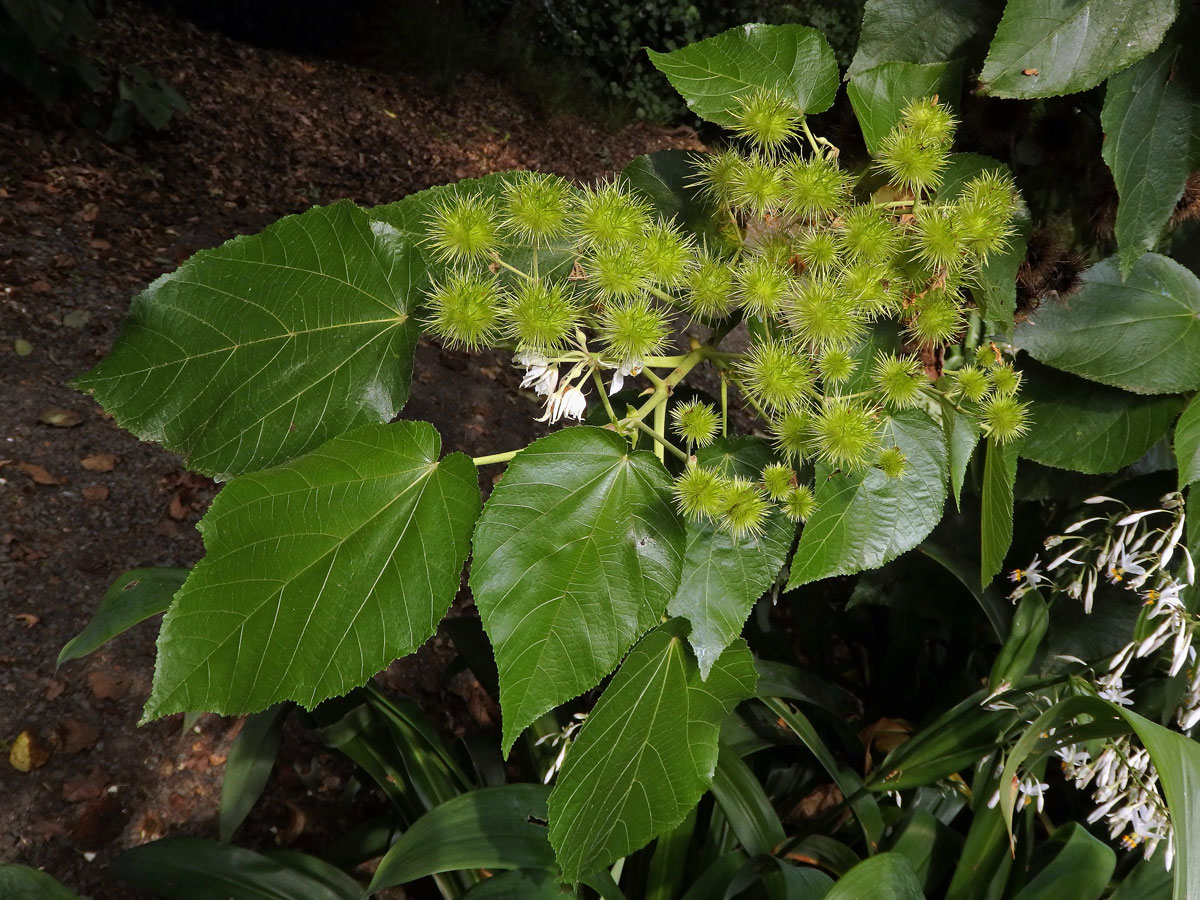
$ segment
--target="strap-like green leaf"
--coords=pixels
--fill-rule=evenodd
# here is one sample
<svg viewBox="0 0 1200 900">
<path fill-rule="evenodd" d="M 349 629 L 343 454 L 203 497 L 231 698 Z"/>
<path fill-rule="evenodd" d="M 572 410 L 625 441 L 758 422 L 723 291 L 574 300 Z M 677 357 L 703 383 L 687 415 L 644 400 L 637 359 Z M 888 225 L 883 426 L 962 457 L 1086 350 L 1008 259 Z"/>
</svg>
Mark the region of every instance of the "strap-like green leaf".
<svg viewBox="0 0 1200 900">
<path fill-rule="evenodd" d="M 1127 272 L 1142 253 L 1153 250 L 1182 192 L 1194 163 L 1191 144 L 1196 98 L 1190 94 L 1187 68 L 1177 65 L 1184 47 L 1172 40 L 1143 60 L 1109 79 L 1101 116 L 1105 137 L 1101 154 L 1112 171 L 1119 197 L 1115 226 L 1121 269 Z"/>
<path fill-rule="evenodd" d="M 117 578 L 105 593 L 92 619 L 82 632 L 66 644 L 59 653 L 56 665 L 88 655 L 108 641 L 135 625 L 167 609 L 174 595 L 187 577 L 189 570 L 184 568 L 144 568 L 127 571 Z"/>
<path fill-rule="evenodd" d="M 545 826 L 547 789 L 544 785 L 514 784 L 474 790 L 437 806 L 414 823 L 384 856 L 372 880 L 369 891 L 374 892 L 390 886 L 404 884 L 427 875 L 465 869 L 551 868 L 554 861 Z"/>
<path fill-rule="evenodd" d="M 1181 400 L 1174 396 L 1147 397 L 1089 382 L 1035 363 L 1025 365 L 1021 398 L 1031 403 L 1030 430 L 1021 447 L 1020 456 L 1042 464 L 1089 474 L 1112 473 L 1141 458 L 1165 433 L 1181 407 Z"/>
<path fill-rule="evenodd" d="M 1179 486 L 1181 490 L 1188 485 L 1200 479 L 1200 398 L 1199 393 L 1190 400 L 1180 416 L 1176 426 L 1174 437 L 1174 447 L 1179 473 Z"/>
<path fill-rule="evenodd" d="M 50 875 L 42 871 L 18 864 L 0 864 L 0 895 L 11 900 L 81 900 L 78 895 L 67 888 Z"/>
<path fill-rule="evenodd" d="M 883 444 L 898 446 L 907 456 L 907 470 L 899 477 L 889 478 L 876 468 L 856 475 L 833 474 L 817 487 L 818 510 L 804 527 L 792 565 L 788 585 L 789 589 L 833 575 L 849 574 L 880 566 L 920 543 L 940 521 L 947 490 L 947 450 L 941 429 L 923 411 L 909 410 L 892 415 L 883 429 Z"/>
<path fill-rule="evenodd" d="M 756 676 L 751 653 L 740 640 L 725 650 L 704 681 L 688 647 L 685 622 L 676 618 L 647 635 L 631 652 L 581 730 L 567 757 L 549 801 L 550 839 L 565 878 L 570 882 L 635 850 L 679 824 L 711 784 L 717 761 L 719 724 L 726 714 L 754 691 Z"/>
<path fill-rule="evenodd" d="M 958 61 L 921 64 L 901 61 L 884 63 L 854 75 L 847 87 L 847 93 L 863 134 L 868 151 L 874 156 L 878 153 L 882 141 L 898 122 L 905 107 L 910 101 L 936 95 L 941 102 L 957 105 L 962 85 L 962 64 Z"/>
<path fill-rule="evenodd" d="M 504 754 L 527 726 L 546 711 L 596 685 L 613 668 L 638 637 L 657 624 L 679 585 L 684 546 L 683 526 L 670 502 L 670 476 L 651 452 L 631 450 L 624 438 L 601 428 L 582 426 L 565 429 L 533 442 L 514 459 L 488 501 L 474 533 L 471 585 L 484 626 L 494 646 L 500 677 Z"/>
<path fill-rule="evenodd" d="M 843 876 L 825 896 L 825 900 L 924 900 L 925 896 L 915 872 L 907 858 L 897 853 L 881 853 L 861 862 Z"/>
<path fill-rule="evenodd" d="M 1089 833 L 1080 822 L 1072 821 L 1057 828 L 1046 843 L 1037 849 L 1034 861 L 1035 866 L 1046 857 L 1051 857 L 1015 896 L 1013 900 L 1096 900 L 1105 892 L 1116 865 L 1116 854 L 1110 846 Z"/>
<path fill-rule="evenodd" d="M 980 76 L 984 92 L 998 97 L 1015 98 L 1048 97 L 1088 90 L 1156 49 L 1178 13 L 1178 0 L 1144 0 L 1134 3 L 1088 0 L 1067 3 L 1059 0 L 1008 0 Z"/>
<path fill-rule="evenodd" d="M 474 465 L 461 453 L 439 460 L 440 438 L 430 425 L 415 421 L 358 428 L 287 464 L 235 479 L 219 494 L 201 523 L 208 555 L 194 568 L 164 620 L 153 689 L 145 714 L 148 719 L 190 709 L 242 715 L 290 698 L 309 708 L 326 698 L 343 694 L 398 657 L 417 649 L 432 634 L 456 593 L 480 501 Z"/>
<path fill-rule="evenodd" d="M 820 113 L 832 106 L 838 88 L 839 74 L 833 51 L 821 33 L 806 26 L 753 24 L 734 28 L 715 36 L 667 53 L 648 50 L 651 61 L 668 79 L 685 100 L 690 110 L 702 118 L 720 125 L 733 126 L 740 101 L 758 88 L 776 90 L 806 114 Z"/>
<path fill-rule="evenodd" d="M 288 704 L 280 704 L 246 718 L 229 751 L 225 767 L 218 817 L 220 840 L 228 842 L 258 799 L 272 771 L 282 736 L 283 726 L 292 707 Z"/>
<path fill-rule="evenodd" d="M 895 61 L 918 63 L 942 62 L 982 53 L 1000 15 L 993 0 L 867 0 L 856 52 L 848 73 L 852 78 L 883 63 Z"/>
<path fill-rule="evenodd" d="M 426 275 L 412 243 L 384 224 L 372 224 L 354 204 L 344 201 L 280 220 L 260 234 L 236 238 L 216 249 L 199 252 L 173 273 L 163 276 L 136 298 L 113 350 L 96 368 L 77 379 L 75 385 L 93 395 L 125 429 L 184 455 L 189 467 L 221 479 L 288 460 L 353 427 L 392 419 L 407 399 L 418 327 L 413 316 Z"/>
<path fill-rule="evenodd" d="M 1083 288 L 1066 303 L 1044 304 L 1030 321 L 1016 329 L 1015 344 L 1045 364 L 1095 381 L 1143 394 L 1175 393 L 1200 388 L 1200 279 L 1185 267 L 1166 257 L 1151 253 L 1140 257 L 1124 280 L 1113 256 L 1089 268 L 1083 275 Z"/>
<path fill-rule="evenodd" d="M 794 527 L 781 512 L 775 511 L 768 519 L 761 535 L 736 539 L 707 521 L 687 522 L 687 547 L 679 590 L 667 609 L 670 615 L 686 617 L 691 623 L 689 638 L 704 678 L 721 653 L 740 633 L 754 603 L 769 588 L 780 571 L 790 548 Z M 774 460 L 770 447 L 761 439 L 745 436 L 721 440 L 697 453 L 699 466 L 757 480 L 763 468 Z"/>
</svg>

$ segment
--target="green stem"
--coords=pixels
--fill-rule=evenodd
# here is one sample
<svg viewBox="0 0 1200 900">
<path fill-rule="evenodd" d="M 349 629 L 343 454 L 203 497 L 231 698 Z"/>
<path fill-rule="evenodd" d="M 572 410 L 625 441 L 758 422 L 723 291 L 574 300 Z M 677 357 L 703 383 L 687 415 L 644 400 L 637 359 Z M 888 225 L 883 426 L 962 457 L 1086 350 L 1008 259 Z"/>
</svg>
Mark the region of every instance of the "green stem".
<svg viewBox="0 0 1200 900">
<path fill-rule="evenodd" d="M 598 369 L 593 369 L 592 372 L 593 379 L 607 415 L 609 416 L 611 422 L 615 425 L 618 421 L 610 402 L 603 382 Z"/>
<path fill-rule="evenodd" d="M 688 462 L 688 457 L 683 451 L 676 447 L 665 438 L 652 428 L 639 420 L 633 423 L 638 429 L 652 438 L 655 442 L 656 455 L 661 459 L 663 458 L 663 449 L 668 450 L 684 462 Z"/>
<path fill-rule="evenodd" d="M 720 374 L 721 382 L 721 419 L 722 437 L 727 437 L 728 433 L 728 380 L 723 370 Z"/>
<path fill-rule="evenodd" d="M 472 462 L 476 467 L 509 461 L 522 451 L 520 449 L 473 458 Z"/>
<path fill-rule="evenodd" d="M 801 117 L 800 122 L 802 130 L 814 155 L 821 157 L 823 154 L 821 147 L 816 137 L 808 126 L 806 117 Z"/>
<path fill-rule="evenodd" d="M 534 276 L 506 262 L 497 254 L 493 254 L 493 260 L 500 266 L 527 280 L 534 280 Z"/>
<path fill-rule="evenodd" d="M 664 458 L 663 451 L 664 446 L 670 446 L 665 437 L 666 415 L 667 403 L 664 401 L 657 406 L 654 411 L 654 431 L 659 440 L 656 446 L 656 454 L 661 461 Z"/>
</svg>

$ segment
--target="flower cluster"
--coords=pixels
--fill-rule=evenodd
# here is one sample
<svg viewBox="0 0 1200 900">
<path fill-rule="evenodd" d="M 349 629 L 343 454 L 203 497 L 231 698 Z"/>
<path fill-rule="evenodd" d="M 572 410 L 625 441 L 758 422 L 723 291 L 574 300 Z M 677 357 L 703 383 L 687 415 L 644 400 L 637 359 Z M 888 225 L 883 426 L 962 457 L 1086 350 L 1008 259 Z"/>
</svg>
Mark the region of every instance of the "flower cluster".
<svg viewBox="0 0 1200 900">
<path fill-rule="evenodd" d="M 781 461 L 779 472 L 751 481 L 721 478 L 689 463 L 675 485 L 678 505 L 689 516 L 713 519 L 735 535 L 756 534 L 773 507 L 800 522 L 813 512 L 812 480 L 817 463 L 849 474 L 876 467 L 891 478 L 906 473 L 906 454 L 887 437 L 889 415 L 916 406 L 953 407 L 998 441 L 1014 440 L 1026 431 L 1026 406 L 1017 397 L 1020 377 L 991 344 L 969 365 L 978 333 L 960 348 L 975 310 L 970 297 L 987 258 L 1007 245 L 1018 200 L 1010 178 L 993 170 L 943 185 L 956 123 L 948 107 L 931 98 L 911 102 L 881 145 L 873 167 L 855 174 L 842 167 L 836 147 L 811 133 L 800 110 L 775 91 L 755 91 L 741 99 L 733 146 L 695 159 L 696 188 L 709 204 L 713 226 L 692 232 L 657 214 L 644 195 L 619 179 L 580 189 L 552 176 L 522 172 L 505 180 L 499 192 L 453 192 L 434 207 L 427 223 L 427 246 L 445 270 L 428 291 L 426 326 L 433 334 L 454 348 L 506 347 L 524 371 L 522 385 L 544 398 L 543 421 L 583 418 L 592 384 L 615 430 L 628 435 L 649 432 L 661 456 L 664 447 L 686 460 L 728 422 L 728 412 L 690 408 L 676 424 L 685 449 L 670 444 L 661 410 L 677 383 L 697 363 L 711 363 L 761 418 Z M 678 317 L 711 329 L 707 345 L 693 341 L 691 355 L 663 357 Z M 607 398 L 641 375 L 650 383 L 647 400 L 619 415 Z M 749 323 L 750 344 L 741 352 L 722 352 L 718 343 L 741 322 Z M 901 339 L 878 340 L 885 319 L 899 323 Z M 934 381 L 946 346 L 955 348 L 946 376 Z"/>
<path fill-rule="evenodd" d="M 1014 600 L 1037 588 L 1075 599 L 1089 615 L 1094 607 L 1097 587 L 1105 582 L 1136 593 L 1142 600 L 1142 610 L 1129 641 L 1100 669 L 1092 687 L 1097 696 L 1123 706 L 1132 705 L 1133 690 L 1124 683 L 1133 660 L 1148 657 L 1171 678 L 1183 673 L 1185 683 L 1173 715 L 1178 728 L 1188 734 L 1200 721 L 1200 673 L 1194 639 L 1199 620 L 1188 609 L 1181 596 L 1195 581 L 1195 567 L 1189 550 L 1181 541 L 1186 524 L 1183 499 L 1177 492 L 1162 497 L 1158 507 L 1134 511 L 1113 497 L 1095 496 L 1084 501 L 1107 514 L 1086 516 L 1044 542 L 1050 560 L 1037 556 L 1025 567 L 1009 574 L 1016 586 L 1010 595 Z M 1105 821 L 1113 838 L 1120 837 L 1127 849 L 1142 845 L 1147 858 L 1164 842 L 1168 868 L 1174 856 L 1174 835 L 1165 804 L 1158 788 L 1158 774 L 1147 752 L 1132 737 L 1124 736 L 1090 745 L 1066 745 L 1058 751 L 1064 773 L 1080 790 L 1090 786 L 1096 806 L 1088 822 Z"/>
</svg>

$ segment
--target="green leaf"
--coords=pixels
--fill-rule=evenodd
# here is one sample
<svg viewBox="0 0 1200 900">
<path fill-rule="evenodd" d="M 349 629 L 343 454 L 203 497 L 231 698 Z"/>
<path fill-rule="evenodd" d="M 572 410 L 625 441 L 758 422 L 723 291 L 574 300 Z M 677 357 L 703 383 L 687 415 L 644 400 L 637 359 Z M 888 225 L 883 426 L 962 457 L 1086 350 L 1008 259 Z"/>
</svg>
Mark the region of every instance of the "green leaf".
<svg viewBox="0 0 1200 900">
<path fill-rule="evenodd" d="M 1032 320 L 1016 329 L 1015 344 L 1043 363 L 1090 380 L 1142 394 L 1176 393 L 1200 388 L 1200 281 L 1192 272 L 1168 257 L 1147 253 L 1136 262 L 1126 280 L 1122 280 L 1115 258 L 1111 257 L 1089 268 L 1083 275 L 1083 288 L 1066 303 L 1042 305 Z"/>
<path fill-rule="evenodd" d="M 1020 455 L 1044 465 L 1091 474 L 1114 472 L 1140 459 L 1164 434 L 1181 407 L 1181 399 L 1174 396 L 1146 397 L 1103 386 L 1033 363 L 1024 365 L 1021 398 L 1031 403 L 1029 432 L 1020 449 Z"/>
<path fill-rule="evenodd" d="M 33 868 L 17 864 L 0 864 L 0 895 L 8 900 L 82 900 L 78 896 L 48 874 Z"/>
<path fill-rule="evenodd" d="M 93 395 L 118 423 L 140 437 L 182 454 L 189 468 L 223 479 L 288 460 L 357 425 L 390 421 L 407 399 L 418 328 L 414 315 L 425 275 L 414 245 L 391 228 L 371 221 L 348 200 L 280 220 L 260 234 L 235 238 L 220 247 L 198 253 L 177 270 L 159 279 L 135 299 L 113 351 L 94 369 L 76 379 L 75 386 Z"/>
<path fill-rule="evenodd" d="M 347 875 L 313 857 L 306 857 L 302 866 L 297 858 L 306 855 L 296 853 L 265 855 L 242 848 L 199 838 L 184 837 L 159 840 L 127 850 L 111 862 L 108 868 L 110 874 L 137 887 L 169 900 L 309 900 L 359 900 L 362 888 Z"/>
<path fill-rule="evenodd" d="M 1115 225 L 1121 271 L 1127 273 L 1139 256 L 1155 247 L 1181 194 L 1192 166 L 1191 140 L 1194 110 L 1185 71 L 1176 65 L 1183 47 L 1172 41 L 1125 71 L 1113 76 L 1108 83 L 1100 119 L 1105 135 L 1101 153 L 1113 174 L 1119 197 Z"/>
<path fill-rule="evenodd" d="M 806 114 L 821 113 L 832 105 L 837 92 L 839 76 L 835 55 L 825 39 L 816 29 L 798 25 L 771 25 L 753 24 L 733 28 L 718 35 L 667 53 L 648 50 L 649 58 L 683 97 L 691 111 L 702 118 L 722 126 L 733 126 L 740 100 L 757 88 L 776 90 Z"/>
<path fill-rule="evenodd" d="M 1001 569 L 1012 541 L 1013 530 L 1014 487 L 1019 447 L 1016 443 L 999 444 L 992 438 L 987 439 L 981 499 L 981 585 L 986 586 Z"/>
<path fill-rule="evenodd" d="M 700 189 L 696 181 L 694 160 L 697 156 L 696 152 L 672 149 L 639 156 L 623 169 L 621 175 L 631 191 L 647 200 L 664 220 L 672 221 L 685 231 L 700 237 L 712 237 L 716 232 L 713 223 L 714 205 Z"/>
<path fill-rule="evenodd" d="M 834 575 L 850 574 L 878 567 L 919 544 L 940 521 L 946 497 L 947 449 L 941 429 L 921 410 L 909 410 L 892 415 L 883 426 L 882 444 L 898 446 L 907 456 L 907 470 L 903 475 L 890 479 L 876 468 L 854 475 L 831 474 L 817 489 L 818 509 L 802 530 L 801 537 L 791 568 L 788 589 Z"/>
<path fill-rule="evenodd" d="M 847 87 L 847 94 L 861 129 L 869 153 L 873 156 L 878 154 L 881 142 L 899 121 L 904 108 L 910 101 L 936 95 L 943 102 L 957 106 L 962 84 L 962 61 L 922 63 L 891 61 L 854 74 Z"/>
<path fill-rule="evenodd" d="M 1116 865 L 1116 855 L 1112 848 L 1094 836 L 1079 822 L 1069 822 L 1056 829 L 1047 842 L 1035 850 L 1034 865 L 1038 865 L 1039 857 L 1050 856 L 1043 866 L 1015 896 L 1013 900 L 1096 900 L 1105 892 Z"/>
<path fill-rule="evenodd" d="M 491 869 L 552 868 L 554 861 L 545 824 L 547 816 L 546 799 L 549 789 L 543 785 L 512 784 L 474 790 L 439 805 L 416 821 L 391 848 L 381 861 L 369 887 L 369 892 L 407 883 L 427 875 L 465 869 Z"/>
<path fill-rule="evenodd" d="M 1049 623 L 1049 610 L 1045 601 L 1038 592 L 1032 591 L 1021 597 L 1016 613 L 1013 618 L 1011 630 L 994 662 L 988 684 L 989 692 L 995 692 L 1005 685 L 1011 686 L 1028 671 L 1046 634 Z"/>
<path fill-rule="evenodd" d="M 492 875 L 475 885 L 463 895 L 463 900 L 571 900 L 578 895 L 570 888 L 560 884 L 558 878 L 552 873 L 543 869 L 517 869 Z"/>
<path fill-rule="evenodd" d="M 695 652 L 702 676 L 706 678 L 713 663 L 739 634 L 755 602 L 771 586 L 785 562 L 795 528 L 779 510 L 775 510 L 767 520 L 762 534 L 737 540 L 711 523 L 700 521 L 686 522 L 687 544 L 679 589 L 668 607 L 668 615 L 686 617 L 691 623 L 689 640 Z M 720 470 L 723 474 L 758 479 L 764 466 L 774 461 L 770 446 L 760 439 L 746 436 L 720 440 L 696 453 L 698 462 L 703 468 Z"/>
<path fill-rule="evenodd" d="M 574 883 L 583 874 L 608 865 L 677 826 L 711 785 L 717 762 L 719 724 L 737 703 L 753 694 L 756 678 L 752 656 L 742 641 L 727 648 L 703 680 L 686 642 L 686 627 L 681 619 L 673 619 L 644 637 L 632 650 L 585 723 L 568 754 L 549 801 L 550 838 L 565 879 Z"/>
<path fill-rule="evenodd" d="M 926 809 L 912 809 L 891 830 L 887 850 L 905 857 L 910 862 L 917 877 L 926 891 L 938 886 L 960 856 L 963 846 L 963 836 L 951 829 Z"/>
<path fill-rule="evenodd" d="M 925 900 L 920 882 L 907 858 L 897 853 L 881 853 L 861 862 L 844 875 L 825 896 L 824 900 Z"/>
<path fill-rule="evenodd" d="M 1056 96 L 1088 90 L 1156 49 L 1178 13 L 1178 0 L 1145 0 L 1135 3 L 1115 3 L 1108 0 L 1008 0 L 980 76 L 983 92 L 997 97 L 1025 99 Z"/>
<path fill-rule="evenodd" d="M 1002 597 L 991 584 L 982 584 L 978 569 L 975 565 L 951 549 L 926 540 L 919 547 L 919 551 L 943 567 L 963 584 L 976 600 L 987 617 L 998 639 L 1003 642 L 1008 634 L 1012 616 L 1011 603 Z"/>
<path fill-rule="evenodd" d="M 670 478 L 662 464 L 648 451 L 631 451 L 625 439 L 603 428 L 580 426 L 559 431 L 532 443 L 512 461 L 489 499 L 474 531 L 471 585 L 483 624 L 492 642 L 499 671 L 503 720 L 503 752 L 506 756 L 517 736 L 543 713 L 596 685 L 618 662 L 635 640 L 657 623 L 678 588 L 684 549 L 684 530 L 670 500 Z"/>
<path fill-rule="evenodd" d="M 1190 400 L 1180 416 L 1175 428 L 1174 439 L 1174 449 L 1179 471 L 1179 486 L 1180 490 L 1200 479 L 1200 398 L 1199 393 Z"/>
<path fill-rule="evenodd" d="M 439 461 L 440 437 L 426 422 L 362 426 L 287 464 L 238 478 L 220 492 L 200 524 L 208 554 L 194 568 L 164 619 L 152 693 L 145 710 L 146 719 L 192 709 L 243 715 L 290 698 L 310 709 L 325 698 L 346 693 L 396 658 L 414 651 L 432 634 L 457 591 L 480 501 L 475 469 L 469 458 L 456 452 Z"/>
<path fill-rule="evenodd" d="M 1026 256 L 1028 240 L 1032 230 L 1032 219 L 1026 202 L 1019 200 L 1013 219 L 1014 232 L 1003 249 L 989 255 L 979 273 L 978 282 L 970 288 L 985 320 L 996 323 L 1007 334 L 1011 333 L 1016 306 L 1016 279 L 1017 273 Z M 953 200 L 961 193 L 968 180 L 986 172 L 996 172 L 1011 178 L 1013 173 L 1006 164 L 985 155 L 970 153 L 952 153 L 937 196 L 939 201 Z"/>
<path fill-rule="evenodd" d="M 82 632 L 66 644 L 59 653 L 56 666 L 87 655 L 129 628 L 167 609 L 173 596 L 187 577 L 189 570 L 184 568 L 143 568 L 127 571 L 117 578 L 105 593 L 92 619 Z"/>
<path fill-rule="evenodd" d="M 942 420 L 948 455 L 948 465 L 951 489 L 956 508 L 961 508 L 961 494 L 969 464 L 981 435 L 980 429 L 969 416 L 959 413 L 947 402 L 942 405 Z"/>
<path fill-rule="evenodd" d="M 229 751 L 225 767 L 219 811 L 219 832 L 221 841 L 228 842 L 258 799 L 272 771 L 282 736 L 283 725 L 291 708 L 288 704 L 280 704 L 246 718 Z"/>
<path fill-rule="evenodd" d="M 852 77 L 886 62 L 899 61 L 918 63 L 940 62 L 970 56 L 983 49 L 999 17 L 995 3 L 990 0 L 866 0 L 856 53 L 847 73 Z"/>
<path fill-rule="evenodd" d="M 767 797 L 762 784 L 736 751 L 723 742 L 719 748 L 719 757 L 711 788 L 715 798 L 739 843 L 750 856 L 770 855 L 786 836 L 778 814 Z"/>
</svg>

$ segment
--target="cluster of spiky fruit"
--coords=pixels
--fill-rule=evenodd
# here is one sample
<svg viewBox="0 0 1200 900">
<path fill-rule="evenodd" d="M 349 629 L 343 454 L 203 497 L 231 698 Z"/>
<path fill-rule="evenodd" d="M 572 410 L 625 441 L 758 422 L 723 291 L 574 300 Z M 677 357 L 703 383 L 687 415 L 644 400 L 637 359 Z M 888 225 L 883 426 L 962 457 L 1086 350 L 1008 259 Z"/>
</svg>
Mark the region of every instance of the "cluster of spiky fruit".
<svg viewBox="0 0 1200 900">
<path fill-rule="evenodd" d="M 782 461 L 754 481 L 724 477 L 690 462 L 675 484 L 678 505 L 688 516 L 712 518 L 737 535 L 757 532 L 776 503 L 795 521 L 811 515 L 813 463 L 849 473 L 875 466 L 891 477 L 905 473 L 906 456 L 882 437 L 889 413 L 934 402 L 958 408 L 998 441 L 1012 440 L 1026 431 L 1025 407 L 1017 397 L 1019 375 L 987 344 L 977 360 L 933 383 L 923 362 L 960 343 L 975 308 L 968 297 L 988 256 L 1006 247 L 1017 200 L 1013 184 L 995 171 L 943 186 L 956 122 L 949 109 L 932 98 L 911 102 L 879 147 L 873 166 L 856 177 L 841 167 L 835 147 L 809 133 L 801 112 L 776 93 L 761 91 L 746 97 L 737 116 L 738 145 L 696 159 L 697 185 L 712 206 L 713 220 L 704 242 L 655 215 L 647 200 L 617 179 L 580 190 L 553 176 L 522 173 L 495 195 L 458 194 L 433 210 L 427 240 L 448 273 L 429 290 L 427 328 L 453 347 L 507 346 L 530 369 L 553 410 L 569 388 L 579 409 L 584 378 L 614 369 L 614 381 L 655 365 L 680 313 L 710 328 L 719 339 L 745 320 L 751 337 L 745 352 L 708 355 L 763 420 Z M 676 432 L 690 453 L 711 438 L 723 417 L 705 404 L 688 404 L 676 418 Z M 900 326 L 892 351 L 872 350 L 871 338 L 888 319 Z M 614 427 L 631 434 L 640 424 L 611 412 Z"/>
</svg>

